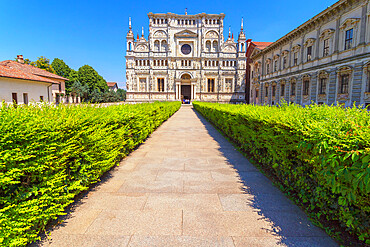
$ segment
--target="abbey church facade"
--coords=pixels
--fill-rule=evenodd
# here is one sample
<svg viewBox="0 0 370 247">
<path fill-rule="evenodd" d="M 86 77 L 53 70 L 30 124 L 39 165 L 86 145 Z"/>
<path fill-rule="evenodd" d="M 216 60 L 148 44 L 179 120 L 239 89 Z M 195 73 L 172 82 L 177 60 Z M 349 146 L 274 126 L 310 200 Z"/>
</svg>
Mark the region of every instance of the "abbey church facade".
<svg viewBox="0 0 370 247">
<path fill-rule="evenodd" d="M 140 38 L 138 34 L 136 39 L 132 31 L 130 19 L 129 30 L 127 34 L 126 71 L 127 101 L 134 102 L 188 100 L 197 100 L 215 102 L 245 102 L 246 62 L 246 39 L 243 29 L 243 21 L 236 43 L 229 29 L 228 38 L 224 41 L 224 14 L 211 14 L 181 15 L 169 13 L 165 14 L 157 14 L 149 13 L 149 34 L 146 38 L 143 30 Z"/>
</svg>

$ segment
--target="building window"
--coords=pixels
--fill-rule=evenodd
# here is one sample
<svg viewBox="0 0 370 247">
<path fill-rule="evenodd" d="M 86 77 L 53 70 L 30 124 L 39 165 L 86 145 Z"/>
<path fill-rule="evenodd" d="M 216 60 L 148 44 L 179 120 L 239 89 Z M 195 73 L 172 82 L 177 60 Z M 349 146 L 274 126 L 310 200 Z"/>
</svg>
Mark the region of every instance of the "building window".
<svg viewBox="0 0 370 247">
<path fill-rule="evenodd" d="M 234 81 L 230 78 L 226 78 L 228 79 L 225 79 L 225 91 L 228 92 L 232 92 L 232 81 Z"/>
<path fill-rule="evenodd" d="M 346 94 L 348 93 L 349 83 L 349 74 L 343 74 L 345 75 L 340 75 L 340 77 L 339 90 L 340 94 Z"/>
<path fill-rule="evenodd" d="M 308 46 L 307 49 L 307 61 L 311 61 L 312 59 L 312 46 Z"/>
<path fill-rule="evenodd" d="M 344 49 L 346 50 L 352 48 L 353 38 L 353 29 L 349 29 L 351 30 L 347 30 L 345 33 L 345 47 Z"/>
<path fill-rule="evenodd" d="M 267 63 L 266 68 L 266 73 L 269 74 L 270 72 L 270 65 L 271 64 Z"/>
<path fill-rule="evenodd" d="M 367 76 L 367 92 L 369 92 L 370 94 L 370 71 L 368 71 Z"/>
<path fill-rule="evenodd" d="M 28 105 L 29 101 L 28 103 L 28 94 L 27 93 L 23 93 L 23 100 L 24 104 Z"/>
<path fill-rule="evenodd" d="M 278 71 L 277 70 L 277 65 L 278 61 L 276 59 L 274 62 L 274 72 Z"/>
<path fill-rule="evenodd" d="M 157 81 L 157 85 L 159 93 L 160 92 L 164 92 L 164 79 L 162 78 L 158 78 Z"/>
<path fill-rule="evenodd" d="M 255 98 L 258 98 L 259 96 L 259 92 L 256 88 L 255 93 Z"/>
<path fill-rule="evenodd" d="M 324 42 L 323 51 L 323 55 L 324 57 L 329 55 L 329 39 L 325 39 Z"/>
<path fill-rule="evenodd" d="M 14 104 L 18 104 L 17 93 L 12 93 L 12 101 Z"/>
<path fill-rule="evenodd" d="M 272 96 L 275 97 L 276 95 L 276 86 L 274 86 L 276 85 L 272 86 Z"/>
<path fill-rule="evenodd" d="M 284 96 L 285 92 L 285 84 L 281 84 L 281 96 Z"/>
<path fill-rule="evenodd" d="M 295 96 L 296 88 L 296 83 L 294 82 L 292 83 L 291 84 L 291 96 Z"/>
<path fill-rule="evenodd" d="M 298 52 L 294 52 L 294 61 L 293 62 L 295 67 L 298 63 Z"/>
<path fill-rule="evenodd" d="M 326 90 L 327 78 L 321 78 L 319 84 L 319 94 L 326 94 Z"/>
<path fill-rule="evenodd" d="M 44 101 L 44 97 L 42 96 L 40 96 L 40 102 L 43 102 Z"/>
<path fill-rule="evenodd" d="M 146 90 L 146 78 L 140 78 L 139 81 L 139 89 L 141 92 L 145 92 Z"/>
<path fill-rule="evenodd" d="M 268 97 L 268 86 L 266 86 L 265 89 L 265 97 Z"/>
<path fill-rule="evenodd" d="M 215 88 L 215 79 L 208 79 L 208 92 L 214 92 Z"/>
<path fill-rule="evenodd" d="M 307 96 L 308 94 L 309 96 L 309 80 L 304 80 L 303 83 L 303 95 Z"/>
</svg>

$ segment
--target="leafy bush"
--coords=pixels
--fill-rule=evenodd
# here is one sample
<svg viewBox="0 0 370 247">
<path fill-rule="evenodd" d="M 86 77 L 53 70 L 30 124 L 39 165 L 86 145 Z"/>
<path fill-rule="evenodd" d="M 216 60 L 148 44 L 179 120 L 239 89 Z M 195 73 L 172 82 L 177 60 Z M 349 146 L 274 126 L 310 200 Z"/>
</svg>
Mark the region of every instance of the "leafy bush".
<svg viewBox="0 0 370 247">
<path fill-rule="evenodd" d="M 92 184 L 98 181 L 100 176 L 107 171 L 145 139 L 151 132 L 180 108 L 180 102 L 161 103 L 130 105 L 122 105 L 106 107 L 95 107 L 87 105 L 54 107 L 50 106 L 19 107 L 15 108 L 4 106 L 0 108 L 0 246 L 22 246 L 36 239 L 40 230 L 44 229 L 47 223 L 51 220 L 62 214 L 66 206 L 73 202 L 74 196 L 86 189 Z"/>
<path fill-rule="evenodd" d="M 306 208 L 309 215 L 319 224 L 323 222 L 328 225 L 340 224 L 342 228 L 370 245 L 370 118 L 368 110 L 354 107 L 345 109 L 338 107 L 312 105 L 305 108 L 295 105 L 283 105 L 278 107 L 245 105 L 227 105 L 193 102 L 195 109 L 208 119 L 238 145 L 243 151 L 247 153 L 289 194 L 302 206 Z"/>
</svg>

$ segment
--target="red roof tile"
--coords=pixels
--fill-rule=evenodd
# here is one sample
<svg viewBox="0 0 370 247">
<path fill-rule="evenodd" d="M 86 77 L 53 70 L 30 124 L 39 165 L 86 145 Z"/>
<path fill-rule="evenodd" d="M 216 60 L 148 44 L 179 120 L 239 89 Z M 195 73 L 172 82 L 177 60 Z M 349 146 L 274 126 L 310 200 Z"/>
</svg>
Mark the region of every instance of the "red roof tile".
<svg viewBox="0 0 370 247">
<path fill-rule="evenodd" d="M 107 82 L 108 87 L 112 87 L 117 86 L 118 87 L 116 82 Z"/>
<path fill-rule="evenodd" d="M 53 80 L 56 79 L 65 80 L 65 81 L 69 79 L 67 79 L 54 74 L 36 67 L 26 64 L 18 63 L 20 62 L 9 60 L 4 61 L 0 62 L 0 77 L 5 77 L 21 79 L 28 80 L 39 81 L 59 84 L 58 80 Z"/>
<path fill-rule="evenodd" d="M 256 45 L 256 49 L 257 48 L 261 50 L 262 50 L 272 44 L 274 42 L 253 42 L 255 41 L 251 42 Z"/>
</svg>

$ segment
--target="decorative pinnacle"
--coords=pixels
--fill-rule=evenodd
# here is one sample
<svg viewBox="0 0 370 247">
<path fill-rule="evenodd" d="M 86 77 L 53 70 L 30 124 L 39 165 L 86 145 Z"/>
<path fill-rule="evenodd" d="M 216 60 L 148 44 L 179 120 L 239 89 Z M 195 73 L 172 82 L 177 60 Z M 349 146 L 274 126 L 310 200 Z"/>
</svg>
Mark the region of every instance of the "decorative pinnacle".
<svg viewBox="0 0 370 247">
<path fill-rule="evenodd" d="M 131 24 L 131 17 L 129 17 L 129 29 L 131 30 L 132 29 Z"/>
<path fill-rule="evenodd" d="M 231 35 L 231 26 L 229 26 L 229 36 L 228 36 L 230 39 Z"/>
<path fill-rule="evenodd" d="M 241 30 L 243 30 L 243 18 L 242 16 L 241 25 Z"/>
<path fill-rule="evenodd" d="M 142 37 L 144 37 L 144 30 L 142 26 Z"/>
<path fill-rule="evenodd" d="M 187 15 L 187 8 L 185 8 L 185 15 Z"/>
</svg>

